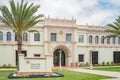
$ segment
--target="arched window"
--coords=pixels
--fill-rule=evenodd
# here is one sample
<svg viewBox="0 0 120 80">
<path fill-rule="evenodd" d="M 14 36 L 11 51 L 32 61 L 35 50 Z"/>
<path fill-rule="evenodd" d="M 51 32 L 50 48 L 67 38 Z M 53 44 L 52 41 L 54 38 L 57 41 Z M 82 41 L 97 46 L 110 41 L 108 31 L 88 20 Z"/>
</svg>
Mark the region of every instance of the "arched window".
<svg viewBox="0 0 120 80">
<path fill-rule="evenodd" d="M 0 31 L 0 40 L 3 40 L 3 32 Z"/>
<path fill-rule="evenodd" d="M 120 44 L 120 37 L 118 37 L 118 44 Z"/>
<path fill-rule="evenodd" d="M 23 41 L 27 41 L 28 40 L 28 36 L 26 32 L 23 34 Z"/>
<path fill-rule="evenodd" d="M 92 43 L 92 35 L 90 35 L 89 38 L 89 43 Z"/>
<path fill-rule="evenodd" d="M 7 32 L 6 37 L 7 35 L 7 41 L 11 41 L 11 32 Z"/>
<path fill-rule="evenodd" d="M 110 38 L 107 38 L 107 44 L 110 44 Z"/>
<path fill-rule="evenodd" d="M 15 35 L 15 41 L 18 41 L 18 36 L 16 32 Z"/>
<path fill-rule="evenodd" d="M 116 38 L 114 36 L 112 39 L 112 44 L 115 44 L 116 42 Z"/>
<path fill-rule="evenodd" d="M 101 39 L 101 43 L 104 44 L 104 36 L 102 36 Z"/>
<path fill-rule="evenodd" d="M 34 41 L 40 41 L 40 34 L 36 33 L 34 35 Z"/>
<path fill-rule="evenodd" d="M 97 45 L 99 41 L 99 37 L 97 35 L 95 38 L 95 42 Z"/>
</svg>

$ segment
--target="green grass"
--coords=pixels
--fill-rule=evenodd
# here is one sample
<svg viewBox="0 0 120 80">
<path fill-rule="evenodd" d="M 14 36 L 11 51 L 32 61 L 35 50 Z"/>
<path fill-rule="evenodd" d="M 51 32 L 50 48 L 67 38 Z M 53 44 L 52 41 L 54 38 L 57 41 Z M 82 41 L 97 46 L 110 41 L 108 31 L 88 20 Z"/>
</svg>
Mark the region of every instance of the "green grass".
<svg viewBox="0 0 120 80">
<path fill-rule="evenodd" d="M 106 68 L 93 68 L 94 70 L 98 70 L 109 71 L 120 72 L 120 67 L 108 67 Z"/>
<path fill-rule="evenodd" d="M 105 79 L 112 78 L 110 77 L 97 75 L 84 73 L 70 71 L 66 70 L 62 70 L 62 71 L 57 70 L 54 72 L 58 72 L 64 74 L 64 77 L 54 78 L 24 78 L 20 79 L 22 78 L 16 79 L 12 79 L 14 80 L 94 80 Z M 10 79 L 8 79 L 8 75 L 11 73 L 14 73 L 16 71 L 0 71 L 0 80 L 12 80 Z"/>
</svg>

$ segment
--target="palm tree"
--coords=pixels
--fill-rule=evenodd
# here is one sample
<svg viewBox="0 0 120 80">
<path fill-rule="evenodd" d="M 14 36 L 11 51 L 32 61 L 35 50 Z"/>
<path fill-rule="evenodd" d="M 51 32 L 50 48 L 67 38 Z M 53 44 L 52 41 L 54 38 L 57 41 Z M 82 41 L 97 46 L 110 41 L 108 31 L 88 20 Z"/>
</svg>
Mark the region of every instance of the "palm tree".
<svg viewBox="0 0 120 80">
<path fill-rule="evenodd" d="M 119 37 L 120 35 L 120 15 L 117 20 L 116 18 L 116 21 L 111 24 L 107 24 L 108 28 L 109 26 L 110 28 L 105 30 L 105 32 L 111 33 L 105 37 L 108 38 L 115 37 Z"/>
<path fill-rule="evenodd" d="M 6 27 L 9 27 L 16 33 L 18 37 L 18 42 L 17 40 L 18 44 L 17 43 L 18 47 L 18 53 L 20 54 L 22 50 L 22 36 L 24 32 L 30 30 L 31 28 L 32 27 L 39 22 L 43 20 L 42 19 L 43 15 L 42 14 L 36 15 L 34 14 L 39 10 L 37 9 L 41 6 L 37 5 L 32 4 L 34 3 L 28 4 L 28 2 L 24 2 L 24 0 L 23 0 L 19 3 L 18 1 L 16 5 L 14 1 L 15 0 L 10 0 L 9 2 L 10 6 L 10 10 L 7 6 L 4 6 L 6 5 L 0 6 L 0 10 L 2 14 L 1 16 L 0 14 L 0 20 L 8 26 Z"/>
</svg>

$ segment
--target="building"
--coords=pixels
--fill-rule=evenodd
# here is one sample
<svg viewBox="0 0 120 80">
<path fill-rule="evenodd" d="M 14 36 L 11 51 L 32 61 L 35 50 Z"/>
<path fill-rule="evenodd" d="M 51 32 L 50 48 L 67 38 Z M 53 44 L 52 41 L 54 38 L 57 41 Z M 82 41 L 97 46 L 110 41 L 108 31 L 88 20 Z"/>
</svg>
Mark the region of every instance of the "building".
<svg viewBox="0 0 120 80">
<path fill-rule="evenodd" d="M 33 30 L 37 30 L 41 33 L 40 34 L 36 33 L 25 32 L 23 36 L 23 49 L 22 53 L 26 55 L 24 56 L 31 57 L 40 57 L 46 55 L 51 55 L 52 59 L 52 61 L 51 65 L 56 66 L 60 65 L 59 64 L 59 52 L 61 49 L 62 53 L 61 52 L 62 63 L 61 61 L 62 66 L 69 66 L 74 65 L 77 63 L 86 63 L 86 62 L 90 63 L 91 59 L 93 64 L 100 64 L 104 61 L 105 62 L 109 62 L 120 63 L 120 37 L 116 38 L 108 38 L 104 40 L 104 36 L 108 35 L 109 33 L 104 32 L 105 29 L 107 29 L 107 27 L 94 26 L 84 25 L 78 25 L 76 24 L 76 20 L 72 19 L 73 20 L 58 19 L 46 18 L 44 22 L 39 23 L 32 28 Z M 17 42 L 17 37 L 15 33 L 10 29 L 5 27 L 5 26 L 1 21 L 0 26 L 0 66 L 4 65 L 5 64 L 10 64 L 14 66 L 18 65 L 17 64 Z"/>
</svg>

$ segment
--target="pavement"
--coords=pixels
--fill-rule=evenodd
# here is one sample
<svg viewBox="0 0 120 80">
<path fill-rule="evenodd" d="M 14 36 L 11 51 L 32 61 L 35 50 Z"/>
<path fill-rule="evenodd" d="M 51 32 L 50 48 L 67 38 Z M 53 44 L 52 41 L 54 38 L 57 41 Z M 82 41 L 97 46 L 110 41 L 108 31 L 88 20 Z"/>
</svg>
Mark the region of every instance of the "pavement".
<svg viewBox="0 0 120 80">
<path fill-rule="evenodd" d="M 87 73 L 94 74 L 107 76 L 114 77 L 116 78 L 108 79 L 100 79 L 103 80 L 120 80 L 120 72 L 114 72 L 106 71 L 94 70 L 84 69 L 78 68 L 80 69 L 67 69 L 69 70 L 79 72 Z"/>
</svg>

